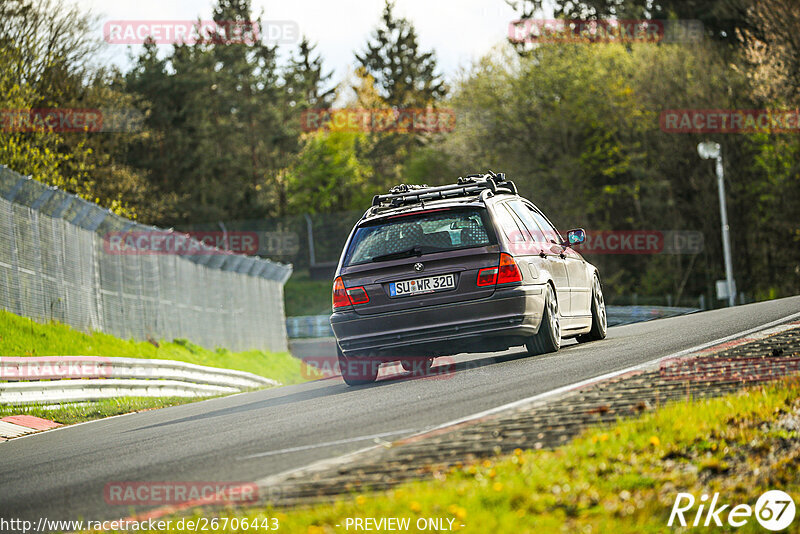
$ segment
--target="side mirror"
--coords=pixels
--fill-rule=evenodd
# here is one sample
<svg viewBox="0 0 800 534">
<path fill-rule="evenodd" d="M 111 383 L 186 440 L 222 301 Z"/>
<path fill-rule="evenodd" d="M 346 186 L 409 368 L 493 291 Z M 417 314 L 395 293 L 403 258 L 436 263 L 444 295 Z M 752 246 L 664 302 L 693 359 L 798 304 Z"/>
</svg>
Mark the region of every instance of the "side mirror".
<svg viewBox="0 0 800 534">
<path fill-rule="evenodd" d="M 584 242 L 586 237 L 585 230 L 581 228 L 577 228 L 569 231 L 567 235 L 567 246 L 572 246 L 580 244 Z"/>
</svg>

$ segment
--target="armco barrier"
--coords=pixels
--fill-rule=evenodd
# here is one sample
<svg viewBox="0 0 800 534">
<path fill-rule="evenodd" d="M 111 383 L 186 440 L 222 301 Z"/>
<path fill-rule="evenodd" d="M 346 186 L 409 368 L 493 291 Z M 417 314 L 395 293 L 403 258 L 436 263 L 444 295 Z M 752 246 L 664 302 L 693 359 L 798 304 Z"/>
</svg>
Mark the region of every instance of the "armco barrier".
<svg viewBox="0 0 800 534">
<path fill-rule="evenodd" d="M 673 307 L 659 306 L 615 306 L 609 305 L 607 308 L 607 318 L 609 326 L 615 326 L 629 324 L 663 318 L 692 313 L 702 311 L 698 308 Z"/>
<path fill-rule="evenodd" d="M 287 317 L 286 322 L 287 334 L 289 338 L 306 338 L 329 337 L 333 335 L 330 323 L 330 315 L 313 315 L 311 316 L 297 316 Z"/>
<path fill-rule="evenodd" d="M 127 396 L 163 397 L 168 396 L 192 397 L 232 393 L 260 387 L 281 385 L 277 381 L 246 372 L 209 367 L 168 360 L 79 356 L 31 357 L 0 357 L 0 379 L 8 382 L 0 382 L 0 404 L 60 403 L 88 401 Z M 58 376 L 53 370 L 64 370 L 64 379 L 51 379 Z M 82 370 L 87 371 L 85 376 L 101 376 L 101 378 L 79 378 Z"/>
<path fill-rule="evenodd" d="M 71 380 L 9 383 L 0 387 L 0 404 L 15 405 L 38 403 L 53 404 L 90 401 L 128 396 L 145 397 L 186 397 L 215 395 L 238 392 L 238 388 L 207 385 L 172 380 L 150 381 L 106 379 L 90 379 L 88 380 Z"/>
</svg>

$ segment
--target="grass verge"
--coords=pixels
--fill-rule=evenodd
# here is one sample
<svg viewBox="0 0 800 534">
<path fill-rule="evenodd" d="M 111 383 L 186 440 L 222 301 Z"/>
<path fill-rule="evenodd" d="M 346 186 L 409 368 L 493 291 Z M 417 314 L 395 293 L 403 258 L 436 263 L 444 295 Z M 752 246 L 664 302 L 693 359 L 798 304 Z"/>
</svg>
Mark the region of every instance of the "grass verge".
<svg viewBox="0 0 800 534">
<path fill-rule="evenodd" d="M 797 500 L 800 493 L 798 426 L 800 422 L 800 384 L 796 379 L 758 387 L 716 399 L 671 404 L 639 418 L 587 430 L 578 438 L 557 450 L 521 451 L 495 459 L 434 472 L 434 479 L 401 485 L 390 491 L 377 494 L 355 494 L 330 503 L 279 511 L 270 508 L 230 509 L 217 514 L 221 519 L 277 517 L 282 532 L 297 533 L 345 532 L 346 518 L 409 518 L 412 533 L 419 518 L 441 518 L 455 530 L 467 532 L 608 532 L 653 533 L 673 530 L 666 525 L 678 492 L 692 493 L 698 500 L 701 494 L 719 492 L 719 505 L 730 504 L 722 520 L 734 505 L 744 503 L 754 507 L 757 497 L 768 489 L 781 489 Z M 764 532 L 754 516 L 735 532 Z M 208 518 L 212 512 L 199 510 L 184 519 Z M 693 521 L 697 506 L 686 517 Z M 237 532 L 231 527 L 216 532 Z"/>
<path fill-rule="evenodd" d="M 99 332 L 87 334 L 74 330 L 70 326 L 55 322 L 42 324 L 0 309 L 0 356 L 84 355 L 95 356 L 145 358 L 173 360 L 214 367 L 245 371 L 276 380 L 284 384 L 300 383 L 306 380 L 301 373 L 301 362 L 287 353 L 270 353 L 257 350 L 234 352 L 221 348 L 210 350 L 194 344 L 187 340 L 177 339 L 170 342 L 140 342 L 122 339 Z"/>
<path fill-rule="evenodd" d="M 0 406 L 0 417 L 15 415 L 29 415 L 48 419 L 66 425 L 114 416 L 122 414 L 184 404 L 208 399 L 214 397 L 121 397 L 86 403 L 72 404 L 65 404 L 55 408 L 46 408 L 42 405 L 8 406 L 4 405 Z"/>
</svg>

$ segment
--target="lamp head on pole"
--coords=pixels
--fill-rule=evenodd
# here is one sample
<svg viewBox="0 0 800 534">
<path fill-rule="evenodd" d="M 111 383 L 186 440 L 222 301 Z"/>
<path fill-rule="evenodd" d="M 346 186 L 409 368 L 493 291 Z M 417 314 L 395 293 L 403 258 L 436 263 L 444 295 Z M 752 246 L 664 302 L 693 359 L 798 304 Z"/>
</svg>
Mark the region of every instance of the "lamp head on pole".
<svg viewBox="0 0 800 534">
<path fill-rule="evenodd" d="M 697 148 L 699 156 L 704 159 L 716 159 L 720 154 L 720 144 L 715 142 L 707 141 L 698 144 Z"/>
</svg>

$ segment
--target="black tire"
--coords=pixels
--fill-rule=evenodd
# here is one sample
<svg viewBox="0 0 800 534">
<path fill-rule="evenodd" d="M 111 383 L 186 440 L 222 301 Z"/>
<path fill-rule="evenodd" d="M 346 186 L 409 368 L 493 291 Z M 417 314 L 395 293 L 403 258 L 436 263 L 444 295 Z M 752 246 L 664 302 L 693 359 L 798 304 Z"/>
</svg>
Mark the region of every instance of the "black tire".
<svg viewBox="0 0 800 534">
<path fill-rule="evenodd" d="M 592 303 L 591 307 L 592 325 L 590 332 L 577 336 L 577 341 L 582 343 L 587 342 L 601 340 L 605 338 L 607 334 L 607 315 L 599 277 L 595 273 L 592 288 Z"/>
<path fill-rule="evenodd" d="M 428 358 L 421 357 L 417 358 L 412 358 L 400 361 L 401 365 L 406 372 L 411 372 L 416 375 L 419 374 L 426 374 L 432 367 L 434 358 Z"/>
<path fill-rule="evenodd" d="M 527 351 L 531 355 L 536 355 L 559 351 L 561 340 L 560 313 L 557 300 L 552 287 L 548 284 L 545 291 L 545 301 L 544 310 L 541 323 L 537 334 L 529 338 L 526 344 Z"/>
<path fill-rule="evenodd" d="M 377 377 L 380 365 L 380 361 L 374 361 L 368 358 L 349 358 L 344 355 L 337 345 L 337 354 L 342 376 L 345 382 L 351 386 L 363 385 L 375 382 Z"/>
</svg>

